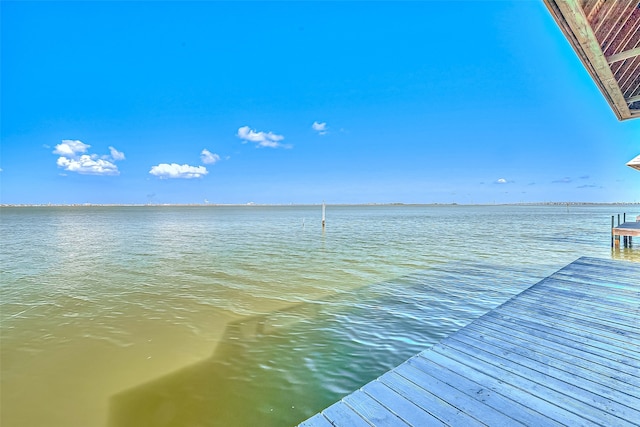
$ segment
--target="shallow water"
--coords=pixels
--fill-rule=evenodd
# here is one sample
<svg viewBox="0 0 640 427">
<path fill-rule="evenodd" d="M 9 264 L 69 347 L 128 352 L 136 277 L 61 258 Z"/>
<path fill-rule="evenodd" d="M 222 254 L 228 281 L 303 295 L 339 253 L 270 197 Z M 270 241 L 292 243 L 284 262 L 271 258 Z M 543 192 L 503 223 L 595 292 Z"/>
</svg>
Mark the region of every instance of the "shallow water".
<svg viewBox="0 0 640 427">
<path fill-rule="evenodd" d="M 640 206 L 610 206 L 327 206 L 327 230 L 320 228 L 320 207 L 3 207 L 0 211 L 1 259 L 1 425 L 6 426 L 205 426 L 294 425 L 582 255 L 640 261 L 640 248 L 610 250 L 610 215 L 626 212 L 637 216 Z"/>
</svg>

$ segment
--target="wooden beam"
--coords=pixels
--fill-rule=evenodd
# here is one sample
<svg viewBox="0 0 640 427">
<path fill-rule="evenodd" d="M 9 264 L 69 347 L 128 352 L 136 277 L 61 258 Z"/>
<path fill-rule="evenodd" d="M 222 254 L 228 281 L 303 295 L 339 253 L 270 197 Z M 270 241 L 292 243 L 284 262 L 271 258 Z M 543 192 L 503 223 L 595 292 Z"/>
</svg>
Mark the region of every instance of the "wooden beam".
<svg viewBox="0 0 640 427">
<path fill-rule="evenodd" d="M 611 64 L 616 62 L 625 60 L 636 56 L 640 56 L 640 47 L 636 48 L 621 52 L 610 56 L 606 58 L 608 63 Z"/>
<path fill-rule="evenodd" d="M 581 7 L 580 0 L 544 0 L 545 3 L 581 61 L 608 102 L 619 120 L 629 119 L 637 116 L 631 112 L 616 80 L 596 38 L 594 32 Z"/>
</svg>

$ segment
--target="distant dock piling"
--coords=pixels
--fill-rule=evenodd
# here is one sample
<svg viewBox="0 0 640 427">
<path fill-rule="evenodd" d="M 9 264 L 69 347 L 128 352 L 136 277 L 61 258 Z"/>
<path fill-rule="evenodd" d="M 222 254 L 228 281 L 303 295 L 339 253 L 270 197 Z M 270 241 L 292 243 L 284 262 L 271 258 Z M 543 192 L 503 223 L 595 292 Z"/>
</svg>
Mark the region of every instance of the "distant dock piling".
<svg viewBox="0 0 640 427">
<path fill-rule="evenodd" d="M 611 216 L 611 247 L 619 248 L 621 245 L 621 239 L 623 247 L 632 247 L 633 242 L 632 237 L 636 236 L 640 236 L 640 215 L 637 216 L 635 222 L 631 221 L 627 222 L 626 217 L 626 213 L 623 213 L 622 224 L 620 221 L 620 213 L 617 217 L 617 225 L 615 225 L 615 216 Z"/>
</svg>

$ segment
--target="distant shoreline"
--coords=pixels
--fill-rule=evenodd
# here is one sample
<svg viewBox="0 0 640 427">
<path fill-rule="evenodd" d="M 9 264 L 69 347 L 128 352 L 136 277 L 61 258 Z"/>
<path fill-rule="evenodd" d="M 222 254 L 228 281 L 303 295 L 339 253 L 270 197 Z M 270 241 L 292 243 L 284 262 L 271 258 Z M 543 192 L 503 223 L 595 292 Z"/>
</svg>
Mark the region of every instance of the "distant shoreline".
<svg viewBox="0 0 640 427">
<path fill-rule="evenodd" d="M 608 206 L 631 205 L 640 205 L 640 202 L 524 202 L 522 203 L 481 203 L 475 204 L 453 203 L 327 203 L 326 206 L 341 207 L 366 207 L 383 206 L 431 207 L 474 206 L 478 207 L 483 206 Z M 86 203 L 82 204 L 0 204 L 0 208 L 13 207 L 314 207 L 321 206 L 323 203 L 295 204 L 260 204 L 256 203 L 234 204 L 217 204 L 213 203 L 201 204 L 121 204 L 99 204 Z"/>
</svg>

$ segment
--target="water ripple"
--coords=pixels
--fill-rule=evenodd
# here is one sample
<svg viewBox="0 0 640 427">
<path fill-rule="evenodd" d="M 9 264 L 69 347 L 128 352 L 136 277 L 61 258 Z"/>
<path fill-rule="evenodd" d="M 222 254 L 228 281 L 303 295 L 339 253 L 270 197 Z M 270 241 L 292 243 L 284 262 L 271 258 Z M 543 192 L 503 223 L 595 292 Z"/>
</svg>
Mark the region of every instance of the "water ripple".
<svg viewBox="0 0 640 427">
<path fill-rule="evenodd" d="M 272 425 L 292 425 L 447 335 L 582 255 L 640 261 L 637 248 L 612 251 L 609 246 L 610 217 L 626 207 L 611 207 L 497 206 L 477 207 L 373 206 L 369 207 L 327 207 L 328 224 L 324 233 L 320 228 L 318 207 L 244 207 L 2 208 L 0 231 L 4 241 L 0 252 L 3 403 L 3 425 L 105 426 L 153 425 L 153 419 L 171 420 L 177 425 Z M 74 402 L 74 410 L 62 411 L 68 402 Z"/>
</svg>

